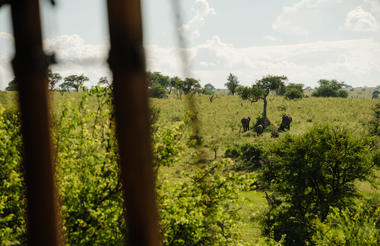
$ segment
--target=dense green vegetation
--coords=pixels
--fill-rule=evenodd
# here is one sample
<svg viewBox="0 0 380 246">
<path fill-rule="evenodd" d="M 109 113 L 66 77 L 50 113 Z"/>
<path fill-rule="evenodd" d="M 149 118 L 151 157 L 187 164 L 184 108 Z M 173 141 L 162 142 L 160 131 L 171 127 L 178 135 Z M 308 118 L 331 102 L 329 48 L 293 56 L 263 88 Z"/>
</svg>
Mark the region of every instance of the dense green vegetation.
<svg viewBox="0 0 380 246">
<path fill-rule="evenodd" d="M 378 115 L 376 109 L 377 100 L 356 98 L 323 98 L 312 97 L 299 100 L 288 100 L 279 96 L 267 95 L 267 115 L 275 129 L 280 125 L 282 114 L 292 115 L 291 131 L 280 133 L 280 138 L 271 138 L 270 130 L 259 136 L 251 130 L 245 133 L 241 131 L 241 118 L 249 116 L 253 119 L 262 116 L 263 102 L 259 101 L 253 104 L 236 96 L 223 96 L 193 95 L 200 125 L 201 145 L 196 149 L 192 140 L 191 117 L 184 95 L 181 100 L 174 88 L 170 93 L 166 88 L 167 98 L 151 100 L 153 116 L 152 126 L 159 210 L 161 218 L 161 230 L 164 245 L 275 245 L 274 239 L 282 239 L 282 243 L 290 245 L 293 237 L 317 245 L 329 245 L 331 241 L 341 245 L 377 245 L 379 236 L 379 192 L 366 179 L 375 184 L 379 181 L 374 165 L 379 163 Z M 83 92 L 51 93 L 54 110 L 54 141 L 57 147 L 57 172 L 67 243 L 71 245 L 119 244 L 124 241 L 125 225 L 122 218 L 121 198 L 111 110 L 108 88 L 97 87 Z M 0 92 L 0 165 L 1 169 L 0 198 L 0 245 L 25 244 L 24 200 L 20 162 L 21 158 L 21 140 L 19 136 L 18 117 L 14 111 L 16 94 L 12 92 Z M 310 184 L 313 180 L 308 173 L 323 183 L 318 188 L 324 193 L 318 194 Z M 336 164 L 341 178 L 347 174 L 344 184 L 330 172 Z M 288 214 L 293 212 L 299 217 L 288 221 Z M 305 160 L 305 156 L 315 156 L 310 163 Z M 294 228 L 291 234 L 282 228 Z M 251 127 L 256 123 L 251 121 Z"/>
</svg>

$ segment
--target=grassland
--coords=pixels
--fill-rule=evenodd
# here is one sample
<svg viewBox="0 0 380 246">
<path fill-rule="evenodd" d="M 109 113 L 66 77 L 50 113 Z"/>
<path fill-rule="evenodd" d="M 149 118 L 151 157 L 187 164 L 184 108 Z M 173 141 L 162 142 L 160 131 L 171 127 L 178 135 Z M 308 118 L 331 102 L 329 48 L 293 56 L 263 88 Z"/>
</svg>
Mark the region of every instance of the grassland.
<svg viewBox="0 0 380 246">
<path fill-rule="evenodd" d="M 366 134 L 368 122 L 372 119 L 373 115 L 372 109 L 378 100 L 359 98 L 317 98 L 311 97 L 300 100 L 286 100 L 281 97 L 270 97 L 268 104 L 268 117 L 276 128 L 280 125 L 282 114 L 290 114 L 293 119 L 290 134 L 302 134 L 316 124 L 324 124 L 328 123 L 335 126 L 341 126 L 350 129 L 357 135 Z M 252 104 L 242 100 L 236 96 L 218 96 L 211 104 L 207 96 L 200 95 L 195 98 L 201 122 L 201 134 L 205 140 L 204 146 L 209 158 L 213 158 L 213 146 L 218 145 L 217 157 L 222 157 L 226 148 L 232 146 L 250 142 L 261 141 L 268 143 L 279 141 L 270 137 L 270 132 L 265 132 L 262 136 L 258 136 L 252 131 L 242 133 L 240 118 L 251 116 L 251 127 L 255 118 L 261 114 L 263 105 L 259 102 Z M 241 206 L 240 214 L 241 219 L 240 223 L 241 245 L 259 245 L 264 243 L 260 237 L 260 226 L 257 221 L 261 213 L 266 207 L 265 195 L 261 192 L 254 191 L 244 193 L 239 202 Z M 183 101 L 173 98 L 167 99 L 153 99 L 152 104 L 157 106 L 161 109 L 160 122 L 165 125 L 169 125 L 184 119 L 186 106 Z M 358 188 L 368 196 L 379 196 L 378 190 L 367 183 L 358 183 Z"/>
<path fill-rule="evenodd" d="M 286 113 L 291 115 L 293 119 L 290 134 L 302 134 L 316 124 L 323 124 L 327 123 L 336 126 L 340 126 L 350 129 L 357 135 L 363 135 L 367 133 L 368 122 L 373 118 L 373 106 L 380 101 L 366 98 L 317 98 L 311 97 L 300 100 L 286 100 L 281 97 L 271 96 L 268 101 L 268 117 L 276 129 L 280 124 L 282 115 Z M 222 158 L 226 149 L 231 146 L 251 142 L 262 141 L 268 144 L 278 140 L 270 137 L 270 132 L 265 132 L 262 136 L 258 136 L 252 131 L 242 133 L 240 118 L 251 116 L 251 128 L 256 118 L 261 114 L 263 105 L 259 102 L 252 104 L 242 100 L 236 96 L 229 96 L 219 95 L 210 103 L 209 96 L 197 95 L 195 99 L 201 125 L 201 135 L 204 140 L 203 149 L 206 153 L 206 159 L 214 159 L 214 149 L 217 149 L 217 158 Z M 240 245 L 257 245 L 264 242 L 260 235 L 260 227 L 258 223 L 259 213 L 265 209 L 266 203 L 263 193 L 258 191 L 244 192 L 239 200 L 240 210 L 239 232 L 241 236 Z M 169 126 L 185 119 L 186 105 L 185 100 L 170 97 L 166 99 L 152 99 L 150 103 L 160 109 L 159 124 Z M 161 170 L 170 176 L 170 181 L 174 182 L 181 179 L 181 170 L 187 166 L 186 162 L 190 162 L 191 156 L 184 153 L 179 163 L 171 167 L 166 167 Z M 57 93 L 52 96 L 53 108 L 57 108 L 63 103 L 70 102 L 74 104 L 79 101 L 80 93 L 70 93 L 63 95 Z M 15 104 L 16 94 L 9 92 L 0 92 L 0 109 L 13 108 Z M 367 196 L 379 196 L 379 190 L 366 183 L 358 183 L 357 187 Z"/>
</svg>

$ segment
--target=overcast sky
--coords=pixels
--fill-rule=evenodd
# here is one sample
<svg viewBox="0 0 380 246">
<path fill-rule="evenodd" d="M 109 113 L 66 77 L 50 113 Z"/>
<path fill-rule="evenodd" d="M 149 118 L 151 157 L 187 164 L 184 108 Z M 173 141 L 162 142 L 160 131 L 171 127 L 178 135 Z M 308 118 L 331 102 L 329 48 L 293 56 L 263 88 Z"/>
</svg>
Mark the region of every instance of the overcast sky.
<svg viewBox="0 0 380 246">
<path fill-rule="evenodd" d="M 300 83 L 314 87 L 319 79 L 337 79 L 353 86 L 380 86 L 380 0 L 202 0 L 182 0 L 183 16 L 184 24 L 180 27 L 175 27 L 170 0 L 143 0 L 144 37 L 148 69 L 168 75 L 181 75 L 181 65 L 177 53 L 176 28 L 186 37 L 193 77 L 201 80 L 201 84 L 211 83 L 218 88 L 223 88 L 229 73 L 236 74 L 243 85 L 249 85 L 265 75 L 287 75 L 289 82 Z M 52 69 L 64 75 L 85 73 L 89 77 L 94 85 L 100 77 L 105 75 L 110 76 L 106 61 L 109 40 L 107 32 L 105 0 L 57 0 L 58 5 L 55 9 L 44 3 L 42 9 L 45 47 L 46 51 L 55 50 L 61 62 Z M 13 76 L 9 63 L 13 55 L 13 39 L 9 19 L 9 7 L 2 7 L 0 11 L 0 89 L 4 88 Z"/>
</svg>

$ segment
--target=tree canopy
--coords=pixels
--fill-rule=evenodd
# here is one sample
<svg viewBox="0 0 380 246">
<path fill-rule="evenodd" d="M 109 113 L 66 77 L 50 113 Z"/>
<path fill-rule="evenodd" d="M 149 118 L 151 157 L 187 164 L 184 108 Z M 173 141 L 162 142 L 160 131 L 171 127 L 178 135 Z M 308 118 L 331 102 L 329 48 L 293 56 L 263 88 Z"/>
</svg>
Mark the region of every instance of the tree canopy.
<svg viewBox="0 0 380 246">
<path fill-rule="evenodd" d="M 256 102 L 259 100 L 263 100 L 264 104 L 263 109 L 263 114 L 262 114 L 264 122 L 267 122 L 267 96 L 269 95 L 270 91 L 274 91 L 283 86 L 284 86 L 284 82 L 287 80 L 287 76 L 277 76 L 269 75 L 262 78 L 262 79 L 258 81 L 250 87 L 245 87 L 243 86 L 239 87 L 238 92 L 239 96 L 244 100 L 247 100 L 251 102 L 251 103 Z"/>
<path fill-rule="evenodd" d="M 231 73 L 230 73 L 227 79 L 227 83 L 225 83 L 225 85 L 228 89 L 232 95 L 234 95 L 239 85 L 239 82 L 237 76 L 236 76 Z"/>
<path fill-rule="evenodd" d="M 18 85 L 15 78 L 9 82 L 8 85 L 5 90 L 8 91 L 14 91 L 18 90 Z"/>
<path fill-rule="evenodd" d="M 265 166 L 261 177 L 263 182 L 270 186 L 275 195 L 269 202 L 269 207 L 264 220 L 264 230 L 267 235 L 272 234 L 277 241 L 286 233 L 285 245 L 303 245 L 310 240 L 313 233 L 313 220 L 318 219 L 324 221 L 329 213 L 331 207 L 342 208 L 354 206 L 353 199 L 359 194 L 354 180 L 370 180 L 376 160 L 371 150 L 371 142 L 369 138 L 358 137 L 345 129 L 326 126 L 316 126 L 308 132 L 302 135 L 287 135 L 271 150 L 270 162 Z"/>
<path fill-rule="evenodd" d="M 285 91 L 284 95 L 286 99 L 295 99 L 302 98 L 304 96 L 303 91 L 304 84 L 297 84 L 291 83 L 285 87 Z"/>
<path fill-rule="evenodd" d="M 198 92 L 200 92 L 201 88 L 202 88 L 198 80 L 197 80 L 193 78 L 187 78 L 184 80 L 184 84 L 183 89 L 184 94 L 194 94 Z"/>
<path fill-rule="evenodd" d="M 341 97 L 345 98 L 348 97 L 348 92 L 342 89 L 345 84 L 344 82 L 339 82 L 336 80 L 330 80 L 322 79 L 318 81 L 318 82 L 320 86 L 316 89 L 316 91 L 312 93 L 312 96 L 319 97 Z"/>
<path fill-rule="evenodd" d="M 54 73 L 50 68 L 48 71 L 48 84 L 49 90 L 54 90 L 56 85 L 57 85 L 62 78 L 62 76 L 58 73 Z"/>
<path fill-rule="evenodd" d="M 64 81 L 60 86 L 61 89 L 67 91 L 71 89 L 73 89 L 77 91 L 79 91 L 80 87 L 84 85 L 84 82 L 89 81 L 89 78 L 86 76 L 82 74 L 83 75 L 70 75 L 64 78 Z"/>
<path fill-rule="evenodd" d="M 202 94 L 211 95 L 215 94 L 215 87 L 211 84 L 209 83 L 205 85 L 202 90 Z"/>
</svg>

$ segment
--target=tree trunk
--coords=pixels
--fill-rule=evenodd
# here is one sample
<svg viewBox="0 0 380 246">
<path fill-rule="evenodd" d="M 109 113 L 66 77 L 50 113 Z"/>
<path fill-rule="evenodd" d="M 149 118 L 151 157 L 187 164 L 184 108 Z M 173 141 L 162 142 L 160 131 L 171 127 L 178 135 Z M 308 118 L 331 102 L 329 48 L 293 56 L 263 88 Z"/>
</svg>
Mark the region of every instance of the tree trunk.
<svg viewBox="0 0 380 246">
<path fill-rule="evenodd" d="M 266 124 L 267 120 L 267 99 L 265 96 L 263 99 L 264 104 L 263 107 L 263 113 L 262 117 L 263 117 L 264 124 Z"/>
</svg>

